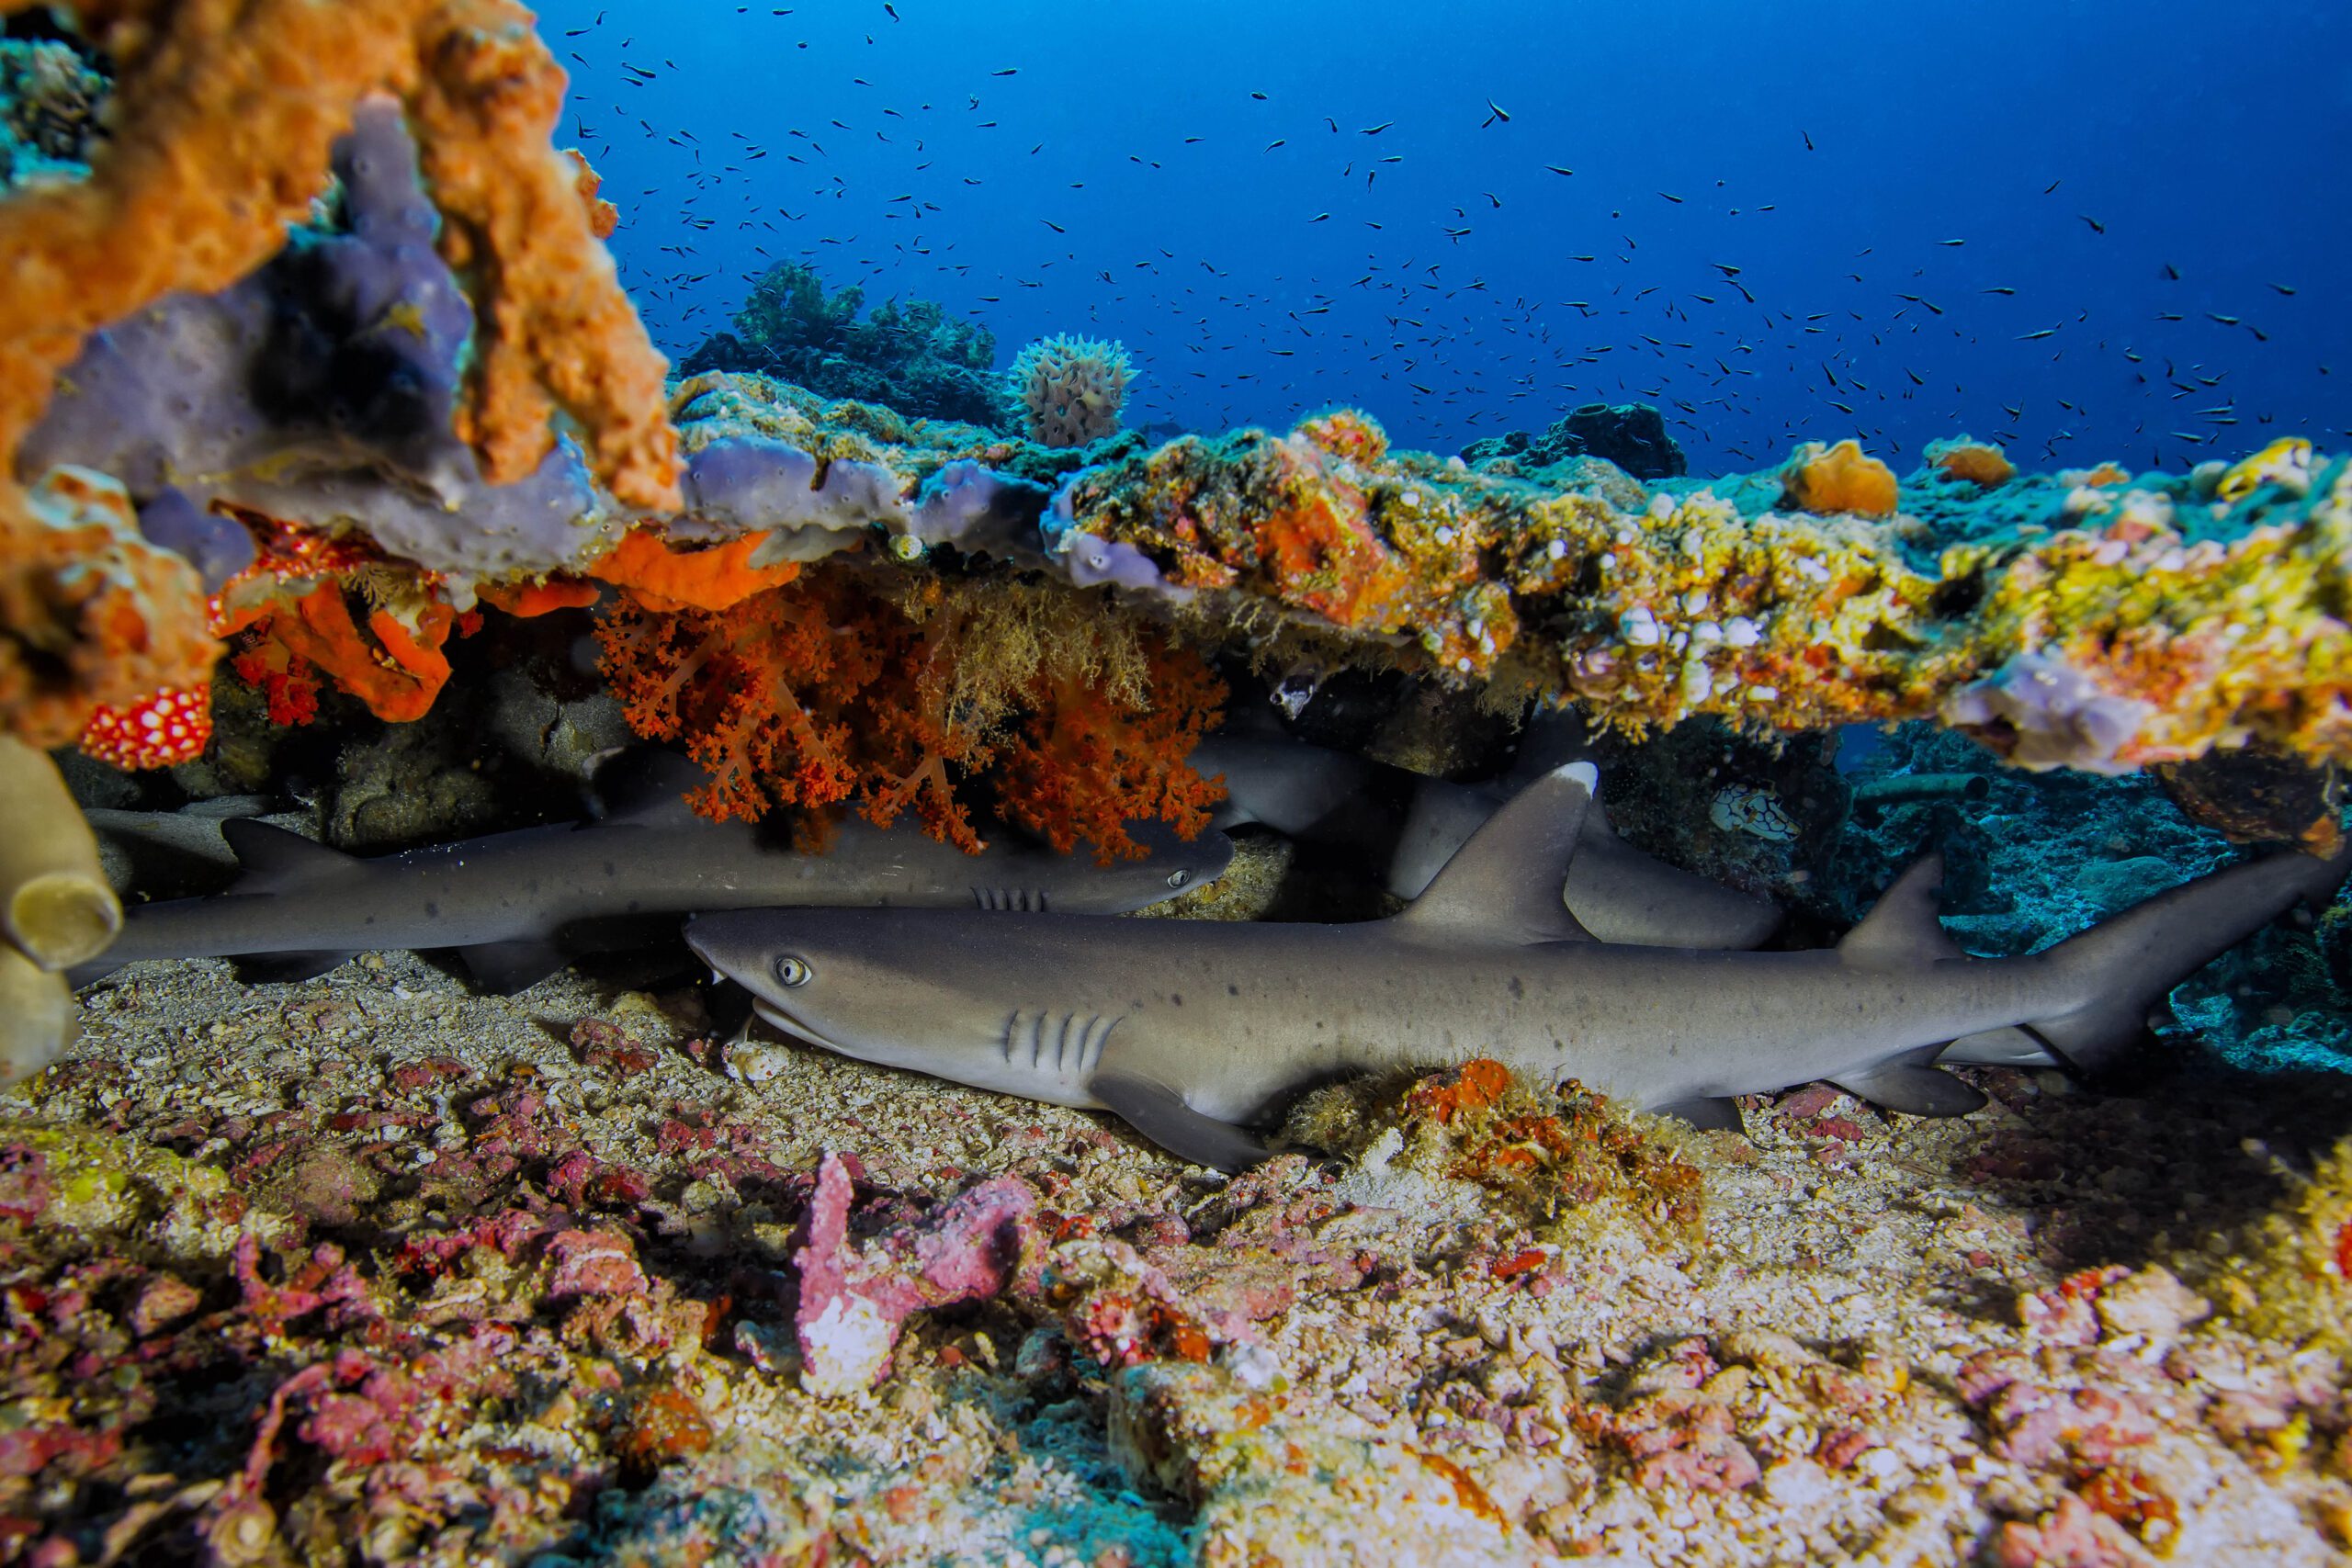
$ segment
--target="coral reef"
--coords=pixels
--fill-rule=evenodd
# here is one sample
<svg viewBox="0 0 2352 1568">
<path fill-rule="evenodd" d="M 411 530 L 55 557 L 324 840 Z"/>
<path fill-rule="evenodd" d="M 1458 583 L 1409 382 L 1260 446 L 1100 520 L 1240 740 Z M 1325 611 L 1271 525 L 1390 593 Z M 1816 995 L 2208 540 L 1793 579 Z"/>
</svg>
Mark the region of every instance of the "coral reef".
<svg viewBox="0 0 2352 1568">
<path fill-rule="evenodd" d="M 801 1280 L 795 1321 L 804 1364 L 803 1385 L 814 1393 L 835 1396 L 863 1393 L 886 1377 L 903 1323 L 912 1313 L 998 1295 L 1023 1270 L 1023 1253 L 1031 1247 L 1035 1193 L 1018 1179 L 998 1179 L 963 1192 L 922 1225 L 901 1228 L 854 1247 L 846 1233 L 852 1182 L 845 1164 L 829 1153 L 820 1164 L 808 1220 L 808 1239 L 794 1259 Z"/>
<path fill-rule="evenodd" d="M 1597 458 L 1613 465 L 1634 479 L 1646 481 L 1685 475 L 1688 461 L 1669 432 L 1659 411 L 1651 405 L 1589 403 L 1568 412 L 1538 436 L 1519 430 L 1472 443 L 1461 454 L 1465 461 L 1483 470 L 1569 487 L 1576 478 L 1544 471 L 1566 468 L 1578 458 Z"/>
<path fill-rule="evenodd" d="M 2324 1154 L 2309 1173 L 2289 1173 L 2287 1201 L 2255 1225 L 2239 1250 L 2223 1262 L 2209 1287 L 2222 1310 L 2254 1334 L 2293 1341 L 2340 1358 L 2352 1354 L 2352 1139 L 2346 1139 Z"/>
<path fill-rule="evenodd" d="M 1182 1497 L 1195 1509 L 1193 1561 L 1210 1568 L 1236 1568 L 1260 1562 L 1360 1562 L 1385 1557 L 1407 1562 L 1533 1562 L 1542 1557 L 1523 1538 L 1515 1539 L 1506 1517 L 1471 1475 L 1442 1455 L 1411 1444 L 1330 1433 L 1283 1411 L 1282 1399 L 1218 1369 L 1158 1362 L 1124 1371 L 1114 1384 L 1111 1432 L 1114 1451 L 1136 1479 Z"/>
<path fill-rule="evenodd" d="M 1570 704 L 1628 733 L 1711 715 L 1751 734 L 1936 715 L 2023 766 L 2130 770 L 2257 741 L 2301 765 L 2352 750 L 2345 699 L 2352 645 L 2338 614 L 2352 468 L 2294 440 L 2177 479 L 2099 468 L 2031 479 L 1981 442 L 1939 443 L 1907 482 L 1848 442 L 1759 475 L 1644 484 L 1566 448 L 1665 440 L 1637 411 L 1589 409 L 1477 466 L 1390 450 L 1375 423 L 1341 409 L 1277 435 L 1111 441 L 1127 365 L 1116 346 L 1059 337 L 1027 350 L 1012 376 L 1029 441 L 719 371 L 668 389 L 596 239 L 616 220 L 585 165 L 548 147 L 560 77 L 506 0 L 449 0 L 357 17 L 279 6 L 225 20 L 191 6 L 123 1 L 82 15 L 118 77 L 110 131 L 87 179 L 25 190 L 0 213 L 0 254 L 15 256 L 0 437 L 27 484 L 6 506 L 0 705 L 11 733 L 162 766 L 200 751 L 219 637 L 281 722 L 300 722 L 330 687 L 399 722 L 431 706 L 480 605 L 518 615 L 586 604 L 607 583 L 625 590 L 609 618 L 655 666 L 752 630 L 753 602 L 810 627 L 795 567 L 884 541 L 866 600 L 826 615 L 875 628 L 876 647 L 824 661 L 892 688 L 853 761 L 784 694 L 770 728 L 723 703 L 634 702 L 645 727 L 725 759 L 727 808 L 856 798 L 878 816 L 912 805 L 934 832 L 971 835 L 948 772 L 992 770 L 1001 812 L 1054 838 L 1119 848 L 1114 811 L 1183 816 L 1191 785 L 1159 761 L 1205 701 L 1196 665 L 1171 656 L 1093 699 L 1051 660 L 950 693 L 914 668 L 954 644 L 969 605 L 1040 571 L 1176 623 L 1193 644 L 1243 652 L 1278 680 L 1387 667 L 1484 695 L 1495 712 Z M 789 266 L 762 279 L 745 321 L 802 358 L 838 344 L 898 374 L 925 361 L 978 374 L 988 345 L 919 304 L 875 311 Z M 24 68 L 73 101 L 89 85 L 51 51 Z M 239 107 L 277 74 L 269 126 L 247 138 Z M 1727 820 L 1760 820 L 1752 795 L 1716 796 Z M 139 243 L 131 220 L 206 243 Z M 195 83 L 167 68 L 183 55 L 217 62 Z M 1165 704 L 1141 702 L 1136 678 L 1171 683 Z"/>
<path fill-rule="evenodd" d="M 1289 1156 L 1212 1183 L 1091 1116 L 870 1069 L 789 1043 L 715 1041 L 690 991 L 648 996 L 565 975 L 522 1000 L 475 995 L 413 955 L 383 954 L 301 987 L 243 987 L 205 969 L 125 976 L 91 994 L 85 1042 L 41 1079 L 37 1124 L 0 1125 L 0 1238 L 12 1259 L 1 1352 L 0 1518 L 20 1555 L 166 1562 L 239 1551 L 319 1563 L 774 1555 L 777 1560 L 1317 1562 L 1371 1526 L 1447 1562 L 1569 1555 L 1983 1562 L 2089 1539 L 2191 1562 L 2331 1562 L 2352 1540 L 2351 1422 L 2332 1359 L 2315 1347 L 2247 1333 L 2200 1242 L 2272 1200 L 2245 1142 L 2299 1113 L 2341 1118 L 2341 1095 L 2079 1096 L 1988 1071 L 1994 1103 L 1963 1122 L 1883 1121 L 1825 1084 L 1749 1108 L 1753 1138 L 1687 1137 L 1673 1158 L 1705 1178 L 1709 1238 L 1640 1217 L 1646 1189 L 1601 1147 L 1559 1163 L 1602 1178 L 1600 1201 L 1552 1218 L 1502 1189 Z M 1491 1145 L 1520 1091 L 1467 1065 L 1401 1084 L 1389 1113 L 1442 1153 Z M 849 1320 L 854 1297 L 897 1328 L 887 1359 L 847 1358 L 842 1393 L 814 1393 L 804 1328 Z M 1607 1123 L 1555 1099 L 1534 1108 L 1580 1136 Z"/>
<path fill-rule="evenodd" d="M 778 262 L 755 281 L 729 332 L 714 334 L 680 362 L 679 374 L 690 378 L 707 371 L 754 372 L 787 381 L 827 399 L 849 399 L 886 407 L 907 416 L 993 426 L 1003 417 L 1003 398 L 994 368 L 996 340 L 984 327 L 949 320 L 943 307 L 930 300 L 885 301 L 860 319 L 865 295 L 856 285 L 828 294 L 815 270 L 797 262 Z"/>
<path fill-rule="evenodd" d="M 1929 443 L 1922 455 L 1928 468 L 1986 490 L 1996 488 L 2015 478 L 2017 470 L 2000 447 L 1964 436 Z"/>
<path fill-rule="evenodd" d="M 1027 438 L 1045 446 L 1060 448 L 1084 446 L 1116 433 L 1134 368 L 1122 344 L 1067 333 L 1057 334 L 1024 346 L 1005 374 L 1007 408 Z"/>
<path fill-rule="evenodd" d="M 1637 730 L 1708 712 L 1752 728 L 1797 730 L 1938 713 L 2033 765 L 2143 766 L 2260 737 L 2314 761 L 2352 747 L 2345 698 L 2352 637 L 2335 612 L 2352 510 L 2352 464 L 2337 460 L 2227 501 L 2201 499 L 2194 476 L 2113 496 L 2104 490 L 2015 480 L 1984 498 L 2009 524 L 1945 549 L 1931 576 L 1905 558 L 1917 525 L 1869 516 L 1900 499 L 1891 474 L 1858 454 L 1807 454 L 1769 480 L 1676 481 L 1630 514 L 1597 494 L 1555 494 L 1407 454 L 1366 460 L 1312 423 L 1286 439 L 1251 431 L 1213 441 L 1189 438 L 1080 472 L 1055 502 L 1062 547 L 1118 559 L 1117 580 L 1212 616 L 1268 601 L 1298 627 L 1339 632 L 1442 679 L 1488 683 L 1498 699 L 1575 703 L 1609 724 Z M 1848 509 L 1826 517 L 1776 511 L 1792 483 L 1809 505 Z M 1948 509 L 1969 480 L 1922 497 Z"/>
</svg>

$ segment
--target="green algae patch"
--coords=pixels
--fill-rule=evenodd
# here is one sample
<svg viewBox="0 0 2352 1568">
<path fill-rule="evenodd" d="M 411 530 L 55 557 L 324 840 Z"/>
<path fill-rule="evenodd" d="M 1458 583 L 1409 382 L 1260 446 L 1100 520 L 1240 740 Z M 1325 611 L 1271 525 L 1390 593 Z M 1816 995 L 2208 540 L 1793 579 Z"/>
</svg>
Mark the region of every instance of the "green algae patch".
<svg viewBox="0 0 2352 1568">
<path fill-rule="evenodd" d="M 2286 1202 L 2255 1224 L 2238 1253 L 2225 1260 L 2206 1287 L 2223 1313 L 2250 1333 L 2344 1354 L 2352 1350 L 2352 1138 L 2346 1138 L 2326 1154 L 2308 1179 L 2290 1177 L 2294 1185 Z"/>
<path fill-rule="evenodd" d="M 1654 1119 L 1638 1119 L 1572 1080 L 1554 1089 L 1532 1086 L 1492 1060 L 1477 1059 L 1440 1070 L 1410 1070 L 1368 1077 L 1315 1091 L 1295 1108 L 1284 1130 L 1293 1140 L 1371 1168 L 1477 1189 L 1544 1240 L 1561 1241 L 1601 1213 L 1623 1214 L 1653 1236 L 1695 1245 L 1703 1238 L 1703 1179 Z"/>
<path fill-rule="evenodd" d="M 97 1236 L 141 1232 L 169 1253 L 226 1257 L 247 1208 L 222 1171 L 137 1140 L 88 1128 L 55 1126 L 16 1118 L 0 1118 L 1 1214 Z"/>
</svg>

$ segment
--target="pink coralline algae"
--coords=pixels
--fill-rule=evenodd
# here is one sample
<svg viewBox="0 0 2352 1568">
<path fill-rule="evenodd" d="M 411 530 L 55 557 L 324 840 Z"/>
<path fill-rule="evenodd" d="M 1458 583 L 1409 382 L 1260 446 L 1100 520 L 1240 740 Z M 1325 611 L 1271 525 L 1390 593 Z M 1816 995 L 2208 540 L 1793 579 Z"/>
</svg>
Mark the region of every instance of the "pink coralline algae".
<svg viewBox="0 0 2352 1568">
<path fill-rule="evenodd" d="M 804 1362 L 804 1384 L 816 1394 L 845 1397 L 870 1389 L 886 1374 L 904 1321 L 915 1312 L 996 1295 L 1015 1280 L 1034 1243 L 1036 1194 L 1025 1182 L 1003 1177 L 981 1182 L 923 1220 L 894 1227 L 860 1247 L 847 1235 L 853 1180 L 844 1160 L 829 1151 L 821 1160 L 808 1213 L 807 1243 L 794 1255 L 801 1292 L 795 1323 Z"/>
<path fill-rule="evenodd" d="M 2012 1521 L 2002 1526 L 1992 1541 L 1988 1560 L 1998 1568 L 2135 1568 L 2150 1560 L 2117 1522 L 2092 1508 L 2076 1493 L 2063 1493 L 2054 1510 L 2033 1522 Z"/>
</svg>

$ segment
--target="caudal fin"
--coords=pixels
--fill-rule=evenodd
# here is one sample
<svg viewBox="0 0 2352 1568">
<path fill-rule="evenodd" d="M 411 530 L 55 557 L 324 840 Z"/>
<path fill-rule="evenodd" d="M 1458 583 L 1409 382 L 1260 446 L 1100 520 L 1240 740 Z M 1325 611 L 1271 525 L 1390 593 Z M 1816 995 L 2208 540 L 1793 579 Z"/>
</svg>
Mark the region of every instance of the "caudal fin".
<svg viewBox="0 0 2352 1568">
<path fill-rule="evenodd" d="M 2174 987 L 2198 969 L 2300 902 L 2324 903 L 2352 871 L 2352 844 L 2325 859 L 2293 851 L 2243 863 L 2166 891 L 2054 947 L 2043 958 L 2080 981 L 2075 992 L 2092 998 L 2075 1010 L 2019 1026 L 2066 1063 L 2089 1073 L 2109 1066 L 2138 1039 L 2154 1011 Z"/>
</svg>

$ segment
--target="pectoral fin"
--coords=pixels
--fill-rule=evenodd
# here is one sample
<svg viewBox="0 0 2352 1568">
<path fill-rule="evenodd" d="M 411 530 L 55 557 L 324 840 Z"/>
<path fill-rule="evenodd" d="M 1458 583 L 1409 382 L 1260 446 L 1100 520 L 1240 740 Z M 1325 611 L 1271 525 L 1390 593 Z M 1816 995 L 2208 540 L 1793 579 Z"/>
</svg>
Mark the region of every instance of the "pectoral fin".
<svg viewBox="0 0 2352 1568">
<path fill-rule="evenodd" d="M 1743 1132 L 1744 1126 L 1736 1100 L 1726 1097 L 1699 1097 L 1653 1107 L 1655 1114 L 1676 1117 L 1702 1131 Z"/>
<path fill-rule="evenodd" d="M 1922 1116 L 1946 1117 L 1968 1114 L 1986 1104 L 1986 1095 L 1956 1077 L 1928 1065 L 1943 1047 L 1937 1044 L 1871 1067 L 1838 1077 L 1829 1080 L 1858 1097 L 1884 1109 Z"/>
<path fill-rule="evenodd" d="M 534 940 L 518 940 L 500 942 L 477 944 L 461 949 L 461 957 L 481 988 L 501 995 L 513 995 L 566 966 L 567 956 L 550 942 Z"/>
<path fill-rule="evenodd" d="M 318 977 L 356 956 L 357 950 L 317 950 L 259 953 L 241 956 L 234 961 L 240 979 L 248 984 L 297 983 Z"/>
<path fill-rule="evenodd" d="M 1097 1075 L 1088 1087 L 1091 1094 L 1150 1141 L 1182 1158 L 1234 1174 L 1263 1160 L 1271 1151 L 1245 1130 L 1193 1111 L 1176 1092 L 1157 1081 L 1135 1076 L 1105 1072 Z"/>
</svg>

